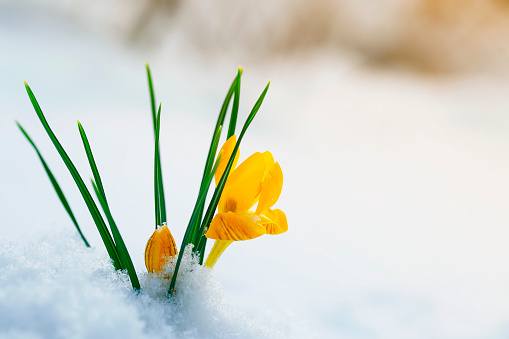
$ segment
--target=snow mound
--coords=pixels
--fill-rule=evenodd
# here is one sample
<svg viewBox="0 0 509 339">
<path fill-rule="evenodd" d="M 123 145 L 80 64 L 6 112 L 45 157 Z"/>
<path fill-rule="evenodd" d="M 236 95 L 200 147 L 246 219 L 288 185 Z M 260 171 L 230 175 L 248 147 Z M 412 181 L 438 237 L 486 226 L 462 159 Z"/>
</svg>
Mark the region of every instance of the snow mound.
<svg viewBox="0 0 509 339">
<path fill-rule="evenodd" d="M 95 249 L 86 248 L 79 238 L 68 232 L 57 231 L 35 239 L 29 239 L 24 242 L 0 242 L 0 337 L 5 338 L 229 338 L 284 338 L 285 334 L 268 326 L 266 320 L 255 320 L 229 304 L 219 283 L 214 281 L 210 270 L 197 264 L 196 258 L 187 252 L 184 256 L 174 297 L 166 297 L 170 281 L 155 274 L 138 273 L 142 291 L 133 291 L 126 273 L 115 271 L 105 253 Z M 172 266 L 168 265 L 166 273 L 170 273 Z"/>
</svg>

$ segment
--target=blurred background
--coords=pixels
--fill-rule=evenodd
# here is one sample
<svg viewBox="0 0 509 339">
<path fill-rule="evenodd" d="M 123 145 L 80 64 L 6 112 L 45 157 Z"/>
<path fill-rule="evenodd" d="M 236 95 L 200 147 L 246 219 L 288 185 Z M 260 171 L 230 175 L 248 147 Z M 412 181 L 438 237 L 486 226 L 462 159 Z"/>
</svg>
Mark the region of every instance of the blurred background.
<svg viewBox="0 0 509 339">
<path fill-rule="evenodd" d="M 241 160 L 256 151 L 270 150 L 285 172 L 284 190 L 276 206 L 287 213 L 289 232 L 231 245 L 215 268 L 215 276 L 237 307 L 296 337 L 385 338 L 507 338 L 509 334 L 509 213 L 507 207 L 509 200 L 509 66 L 509 2 L 505 0 L 289 0 L 244 2 L 229 0 L 87 0 L 0 0 L 0 177 L 2 237 L 19 242 L 28 235 L 72 227 L 34 153 L 13 122 L 18 119 L 36 141 L 64 189 L 89 241 L 100 248 L 102 243 L 75 186 L 36 118 L 22 83 L 28 81 L 52 127 L 84 177 L 90 176 L 76 125 L 78 118 L 87 130 L 113 211 L 138 271 L 144 270 L 143 250 L 153 228 L 152 157 L 152 126 L 144 63 L 150 62 L 158 101 L 162 101 L 162 146 L 163 168 L 171 231 L 180 244 L 194 203 L 217 113 L 239 64 L 244 67 L 240 122 L 244 120 L 269 78 L 272 86 L 241 147 Z"/>
</svg>

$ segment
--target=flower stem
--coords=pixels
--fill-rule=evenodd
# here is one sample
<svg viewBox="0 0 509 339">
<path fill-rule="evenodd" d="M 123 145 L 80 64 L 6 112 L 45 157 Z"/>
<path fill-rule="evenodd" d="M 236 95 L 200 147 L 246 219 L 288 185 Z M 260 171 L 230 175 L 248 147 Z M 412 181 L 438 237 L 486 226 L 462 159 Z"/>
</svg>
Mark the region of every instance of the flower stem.
<svg viewBox="0 0 509 339">
<path fill-rule="evenodd" d="M 212 269 L 216 263 L 219 258 L 225 250 L 233 241 L 231 240 L 215 240 L 213 247 L 210 252 L 204 265 Z"/>
</svg>

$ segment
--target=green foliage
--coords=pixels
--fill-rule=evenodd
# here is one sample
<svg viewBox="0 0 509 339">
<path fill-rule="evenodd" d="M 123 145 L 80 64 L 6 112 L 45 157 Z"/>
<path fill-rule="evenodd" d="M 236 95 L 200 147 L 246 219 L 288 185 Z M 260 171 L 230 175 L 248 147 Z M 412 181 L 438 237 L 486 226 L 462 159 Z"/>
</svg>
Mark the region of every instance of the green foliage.
<svg viewBox="0 0 509 339">
<path fill-rule="evenodd" d="M 51 129 L 30 87 L 25 83 L 26 90 L 39 119 L 74 180 L 96 225 L 104 244 L 116 270 L 127 269 L 134 289 L 140 289 L 137 277 L 133 278 L 134 267 L 130 263 L 130 258 L 128 254 L 119 232 L 114 222 L 111 224 L 113 235 L 117 242 L 116 245 L 100 213 L 98 208 L 84 182 L 71 160 Z M 99 200 L 103 199 L 102 203 L 104 203 L 105 213 L 111 217 L 100 178 L 90 148 L 89 144 L 83 129 L 79 123 L 78 123 L 85 148 L 93 172 L 96 179 L 95 187 Z"/>
<path fill-rule="evenodd" d="M 37 147 L 27 133 L 20 124 L 16 120 L 16 123 L 19 128 L 28 141 L 34 148 L 40 160 L 51 183 L 61 202 L 68 214 L 76 228 L 82 239 L 87 247 L 91 247 L 82 232 L 72 211 L 63 192 L 62 191 L 57 181 Z"/>
<path fill-rule="evenodd" d="M 233 165 L 234 159 L 237 152 L 239 148 L 241 142 L 249 126 L 256 115 L 263 101 L 270 84 L 269 82 L 258 99 L 253 108 L 244 125 L 228 163 L 224 172 L 215 190 L 204 218 L 203 219 L 200 230 L 200 242 L 206 241 L 205 234 L 206 230 L 210 224 L 217 206 L 225 184 L 230 171 Z M 199 242 L 198 246 L 200 249 L 201 245 Z"/>
<path fill-rule="evenodd" d="M 154 187 L 155 209 L 155 228 L 167 222 L 166 213 L 165 197 L 163 185 L 161 164 L 160 157 L 159 137 L 160 131 L 160 123 L 161 105 L 160 103 L 158 111 L 156 115 L 155 93 L 153 88 L 151 72 L 148 63 L 146 63 L 146 67 L 151 103 L 152 118 L 154 127 L 155 145 L 154 175 Z"/>
<path fill-rule="evenodd" d="M 161 106 L 159 105 L 156 121 L 155 144 L 154 167 L 154 186 L 155 208 L 156 229 L 164 223 L 166 223 L 166 218 L 165 199 L 164 192 L 161 169 L 160 152 L 159 144 L 160 128 Z"/>
<path fill-rule="evenodd" d="M 133 288 L 138 290 L 140 287 L 134 266 L 127 249 L 116 224 L 112 216 L 107 200 L 97 166 L 87 137 L 85 131 L 80 122 L 78 122 L 79 130 L 87 156 L 95 181 L 92 182 L 95 192 L 105 214 L 111 230 L 120 262 L 120 269 L 126 269 L 130 278 Z"/>
<path fill-rule="evenodd" d="M 201 265 L 203 262 L 203 254 L 205 249 L 206 239 L 205 234 L 207 229 L 211 222 L 219 201 L 222 192 L 228 176 L 232 168 L 234 160 L 239 148 L 241 142 L 249 126 L 256 115 L 263 101 L 270 84 L 269 82 L 255 104 L 244 125 L 225 170 L 214 192 L 204 217 L 201 221 L 200 227 L 198 233 L 198 244 L 193 244 L 195 252 L 199 251 Z M 191 242 L 185 237 L 180 251 L 170 285 L 168 293 L 172 294 L 175 286 L 179 268 L 185 248 Z M 190 227 L 197 227 L 199 219 L 193 212 L 190 224 L 186 233 L 188 233 Z M 236 81 L 240 82 L 241 70 L 239 70 L 238 74 L 231 87 L 239 88 Z M 222 107 L 228 107 L 228 102 L 231 98 L 230 91 Z M 217 125 L 215 132 L 209 155 L 213 148 L 218 128 Z M 224 115 L 222 116 L 223 111 L 221 111 L 218 119 L 218 123 L 224 121 Z M 204 205 L 200 200 L 200 195 L 204 193 L 200 191 L 198 203 L 202 209 Z M 205 184 L 202 180 L 202 189 L 206 183 Z M 202 190 L 208 191 L 206 188 Z M 213 154 L 218 149 L 216 148 Z"/>
<path fill-rule="evenodd" d="M 235 90 L 234 99 L 230 121 L 227 137 L 227 139 L 231 137 L 231 136 L 235 134 L 235 131 L 238 113 L 240 98 L 240 93 L 241 77 L 243 70 L 243 69 L 239 67 L 237 76 L 235 82 Z"/>
</svg>

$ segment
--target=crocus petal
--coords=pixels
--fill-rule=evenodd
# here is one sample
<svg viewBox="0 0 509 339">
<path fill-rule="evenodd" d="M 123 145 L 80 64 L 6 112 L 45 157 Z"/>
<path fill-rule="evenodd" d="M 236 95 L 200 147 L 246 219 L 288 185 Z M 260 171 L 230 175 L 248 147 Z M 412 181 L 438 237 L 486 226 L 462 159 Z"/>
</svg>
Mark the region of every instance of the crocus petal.
<svg viewBox="0 0 509 339">
<path fill-rule="evenodd" d="M 261 189 L 261 183 L 265 168 L 265 163 L 263 155 L 257 152 L 253 154 L 238 166 L 229 177 L 223 191 L 218 206 L 219 213 L 233 212 L 242 213 L 246 212 L 251 208 Z"/>
<path fill-rule="evenodd" d="M 175 256 L 177 253 L 177 248 L 173 237 L 167 226 L 163 226 L 156 229 L 146 244 L 145 255 L 145 262 L 148 272 L 153 272 L 157 273 L 162 271 L 168 259 Z"/>
<path fill-rule="evenodd" d="M 236 241 L 254 239 L 266 233 L 265 227 L 255 222 L 251 217 L 231 212 L 227 213 L 218 213 L 212 221 L 206 234 L 206 238 L 221 240 L 231 240 Z"/>
<path fill-rule="evenodd" d="M 217 186 L 224 172 L 235 147 L 236 143 L 236 136 L 232 135 L 224 144 L 220 150 L 220 154 L 222 151 L 222 155 L 215 174 L 215 182 Z M 237 151 L 230 173 L 231 174 L 235 168 L 237 164 L 239 157 L 240 151 Z"/>
<path fill-rule="evenodd" d="M 265 164 L 264 179 L 273 165 L 274 163 L 274 159 L 272 155 L 269 151 L 265 151 L 263 154 Z"/>
<path fill-rule="evenodd" d="M 280 165 L 276 162 L 270 169 L 262 184 L 262 187 L 258 204 L 256 211 L 256 215 L 262 213 L 272 207 L 278 200 L 282 190 L 283 182 L 283 174 Z"/>
<path fill-rule="evenodd" d="M 261 223 L 266 229 L 266 233 L 273 235 L 284 233 L 288 230 L 288 225 L 286 216 L 284 212 L 278 209 L 270 210 L 265 211 L 261 216 Z"/>
<path fill-rule="evenodd" d="M 264 173 L 262 177 L 262 184 L 270 170 L 274 164 L 274 159 L 272 155 L 269 151 L 267 151 L 262 154 L 264 158 L 265 166 Z M 254 200 L 253 199 L 251 206 L 249 207 L 249 211 L 258 202 L 260 198 L 260 194 L 258 194 Z"/>
</svg>

